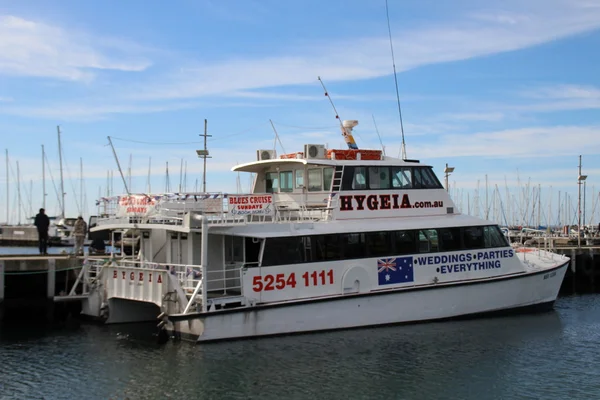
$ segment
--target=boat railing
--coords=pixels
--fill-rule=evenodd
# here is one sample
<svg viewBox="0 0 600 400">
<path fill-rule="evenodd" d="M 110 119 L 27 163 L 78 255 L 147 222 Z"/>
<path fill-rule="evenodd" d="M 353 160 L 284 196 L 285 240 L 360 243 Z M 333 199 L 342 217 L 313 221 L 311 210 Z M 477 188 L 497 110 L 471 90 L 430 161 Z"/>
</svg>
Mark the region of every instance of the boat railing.
<svg viewBox="0 0 600 400">
<path fill-rule="evenodd" d="M 132 224 L 159 224 L 191 227 L 195 224 L 189 217 L 196 215 L 201 215 L 205 217 L 209 224 L 221 224 L 228 225 L 273 222 L 308 221 L 327 221 L 331 219 L 333 203 L 331 195 L 327 192 L 287 193 L 257 193 L 245 195 L 234 195 L 219 192 L 215 193 L 182 193 L 158 195 L 145 195 L 145 194 L 104 198 L 99 203 L 99 216 L 97 220 L 97 226 Z M 239 209 L 229 203 L 229 196 L 268 196 L 272 199 L 272 203 L 266 203 L 268 212 L 261 213 L 254 210 Z"/>
</svg>

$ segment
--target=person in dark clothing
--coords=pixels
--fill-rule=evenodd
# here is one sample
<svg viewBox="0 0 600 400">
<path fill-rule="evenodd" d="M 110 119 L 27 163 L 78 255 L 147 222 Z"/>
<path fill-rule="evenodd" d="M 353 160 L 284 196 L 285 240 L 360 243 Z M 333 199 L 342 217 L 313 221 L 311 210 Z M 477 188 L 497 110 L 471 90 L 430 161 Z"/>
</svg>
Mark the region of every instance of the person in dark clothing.
<svg viewBox="0 0 600 400">
<path fill-rule="evenodd" d="M 90 251 L 90 253 L 99 254 L 105 254 L 106 248 L 105 241 L 101 238 L 98 237 L 94 238 L 89 247 Z"/>
<path fill-rule="evenodd" d="M 44 208 L 40 208 L 39 212 L 35 218 L 34 225 L 37 227 L 39 243 L 39 248 L 40 254 L 47 254 L 48 231 L 50 223 L 49 219 L 45 212 Z"/>
</svg>

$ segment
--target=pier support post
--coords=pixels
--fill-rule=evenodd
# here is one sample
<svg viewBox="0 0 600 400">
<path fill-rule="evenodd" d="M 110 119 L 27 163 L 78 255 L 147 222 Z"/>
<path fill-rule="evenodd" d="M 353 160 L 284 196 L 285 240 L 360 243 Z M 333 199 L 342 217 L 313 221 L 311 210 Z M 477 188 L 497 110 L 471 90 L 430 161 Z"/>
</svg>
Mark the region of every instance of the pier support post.
<svg viewBox="0 0 600 400">
<path fill-rule="evenodd" d="M 4 315 L 4 297 L 5 279 L 4 275 L 5 269 L 5 262 L 2 260 L 0 260 L 0 324 L 2 323 Z"/>
<path fill-rule="evenodd" d="M 56 283 L 56 259 L 50 258 L 48 261 L 47 285 L 47 299 L 53 300 L 55 295 Z"/>
<path fill-rule="evenodd" d="M 4 278 L 5 267 L 5 262 L 2 260 L 0 260 L 0 304 L 3 303 L 4 299 L 5 277 Z"/>
</svg>

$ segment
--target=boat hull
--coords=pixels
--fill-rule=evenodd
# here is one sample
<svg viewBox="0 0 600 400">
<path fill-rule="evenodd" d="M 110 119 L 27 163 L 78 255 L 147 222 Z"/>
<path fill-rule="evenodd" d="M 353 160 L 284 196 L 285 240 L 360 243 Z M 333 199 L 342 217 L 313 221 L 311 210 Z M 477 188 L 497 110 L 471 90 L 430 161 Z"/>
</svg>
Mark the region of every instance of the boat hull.
<svg viewBox="0 0 600 400">
<path fill-rule="evenodd" d="M 485 280 L 395 290 L 391 290 L 267 305 L 261 305 L 241 310 L 225 310 L 193 315 L 174 315 L 170 317 L 172 333 L 177 336 L 201 342 L 353 328 L 382 325 L 401 324 L 471 317 L 513 311 L 530 311 L 550 308 L 556 299 L 568 265 L 568 261 L 554 268 L 518 275 Z"/>
</svg>

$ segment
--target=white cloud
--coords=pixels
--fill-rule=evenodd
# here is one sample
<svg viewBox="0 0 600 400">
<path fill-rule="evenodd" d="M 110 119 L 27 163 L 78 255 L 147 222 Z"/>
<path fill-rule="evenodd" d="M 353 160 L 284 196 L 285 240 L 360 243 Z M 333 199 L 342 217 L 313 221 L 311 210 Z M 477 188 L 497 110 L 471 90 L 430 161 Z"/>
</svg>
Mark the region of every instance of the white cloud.
<svg viewBox="0 0 600 400">
<path fill-rule="evenodd" d="M 600 143 L 598 139 L 600 132 L 600 126 L 555 126 L 551 127 L 531 127 L 488 132 L 481 132 L 470 134 L 453 134 L 441 136 L 424 144 L 407 144 L 410 154 L 416 154 L 423 159 L 432 159 L 454 157 L 495 157 L 499 158 L 526 157 L 563 156 L 581 154 L 600 154 Z"/>
<path fill-rule="evenodd" d="M 289 53 L 263 58 L 237 58 L 215 63 L 192 64 L 163 80 L 159 84 L 137 88 L 131 96 L 136 98 L 155 99 L 190 98 L 279 86 L 311 84 L 316 84 L 317 75 L 330 82 L 367 79 L 391 74 L 388 39 L 383 36 L 337 41 L 327 40 L 327 44 L 315 43 L 304 46 L 290 44 Z M 506 7 L 514 8 L 514 12 L 487 10 L 450 22 L 441 22 L 397 33 L 395 40 L 395 53 L 399 55 L 396 63 L 398 72 L 430 64 L 461 60 L 525 48 L 589 31 L 600 27 L 600 9 L 587 7 L 580 3 L 563 0 L 526 2 L 508 1 Z"/>
<path fill-rule="evenodd" d="M 150 61 L 140 54 L 141 47 L 120 40 L 108 38 L 97 38 L 81 32 L 70 31 L 44 23 L 27 20 L 16 16 L 6 15 L 0 17 L 0 74 L 23 76 L 46 77 L 64 80 L 85 81 L 92 79 L 96 70 L 141 71 L 145 69 L 150 65 Z"/>
<path fill-rule="evenodd" d="M 503 120 L 505 117 L 504 113 L 500 112 L 475 112 L 471 113 L 463 113 L 445 114 L 440 117 L 451 120 L 464 121 L 478 121 L 495 122 Z"/>
</svg>

